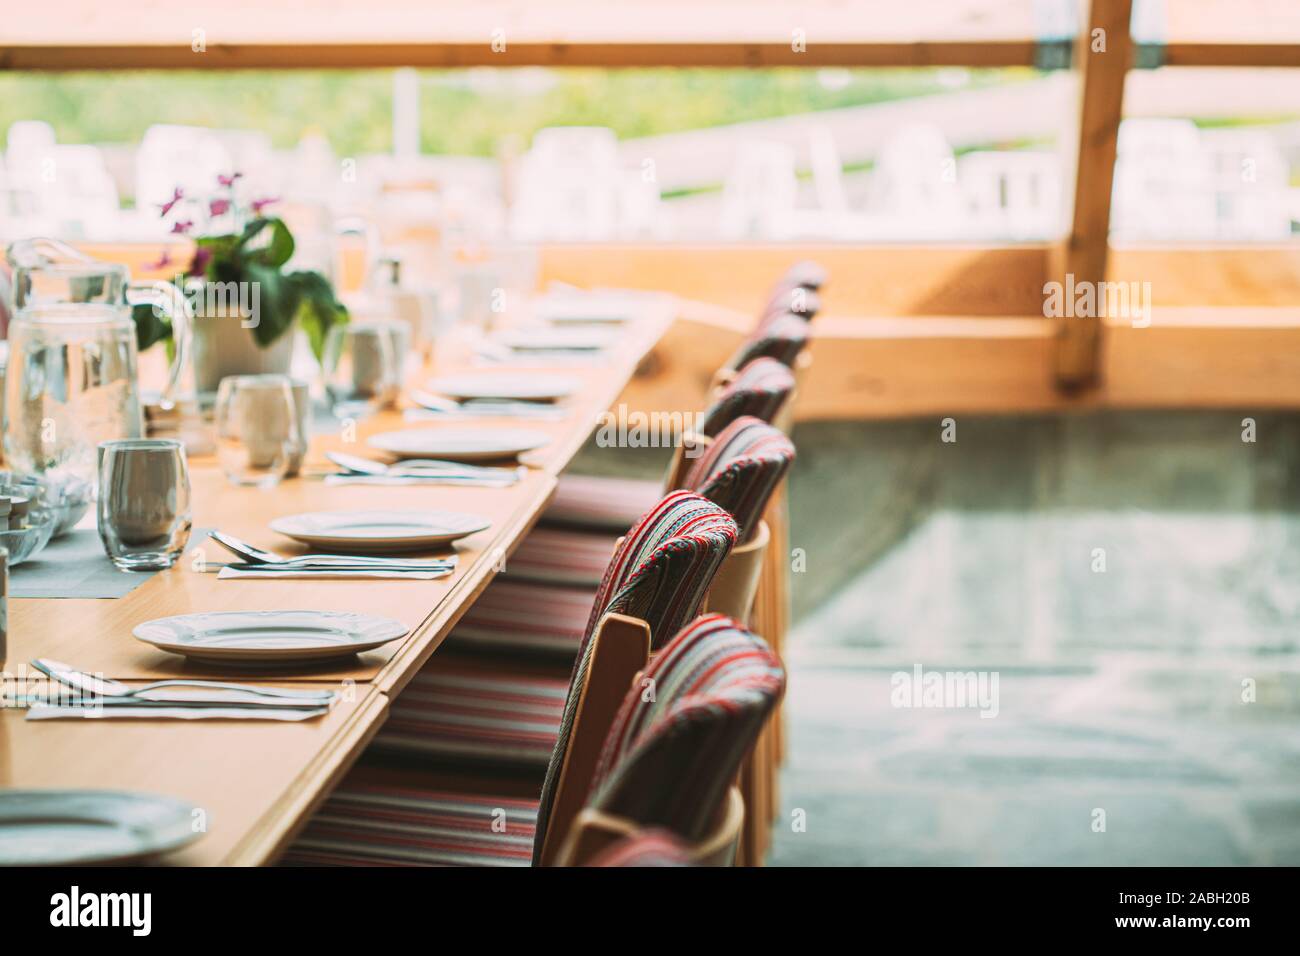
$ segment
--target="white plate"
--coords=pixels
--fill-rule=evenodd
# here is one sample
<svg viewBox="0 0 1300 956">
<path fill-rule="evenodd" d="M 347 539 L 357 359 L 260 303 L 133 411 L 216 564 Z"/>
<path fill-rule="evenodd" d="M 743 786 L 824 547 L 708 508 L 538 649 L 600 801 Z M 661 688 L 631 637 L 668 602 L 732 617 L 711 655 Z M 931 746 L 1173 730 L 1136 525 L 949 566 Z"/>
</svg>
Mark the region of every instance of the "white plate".
<svg viewBox="0 0 1300 956">
<path fill-rule="evenodd" d="M 395 620 L 352 613 L 308 610 L 207 612 L 156 619 L 136 626 L 133 632 L 137 638 L 156 647 L 202 661 L 270 666 L 350 656 L 382 645 L 408 634 L 406 626 Z"/>
<path fill-rule="evenodd" d="M 605 329 L 561 328 L 524 328 L 504 330 L 493 337 L 492 341 L 501 346 L 517 351 L 597 351 L 608 347 L 616 341 L 617 335 Z"/>
<path fill-rule="evenodd" d="M 139 793 L 87 790 L 0 790 L 0 866 L 65 865 L 126 862 L 170 851 L 195 840 L 199 835 L 192 826 L 192 806 L 168 797 Z"/>
<path fill-rule="evenodd" d="M 490 527 L 491 522 L 482 516 L 464 513 L 428 510 L 386 510 L 382 511 L 342 511 L 305 513 L 277 518 L 270 523 L 271 530 L 311 546 L 323 549 L 365 552 L 426 550 L 440 547 Z"/>
<path fill-rule="evenodd" d="M 492 399 L 548 402 L 569 396 L 580 387 L 581 383 L 571 378 L 539 374 L 509 373 L 486 373 L 477 375 L 462 375 L 441 377 L 430 380 L 426 385 L 430 390 L 455 400 Z"/>
<path fill-rule="evenodd" d="M 368 442 L 371 446 L 401 458 L 431 458 L 464 462 L 489 461 L 515 458 L 521 453 L 541 447 L 551 440 L 545 432 L 525 429 L 493 428 L 427 428 L 382 433 L 369 437 Z"/>
<path fill-rule="evenodd" d="M 629 320 L 631 316 L 630 306 L 632 302 L 625 296 L 620 296 L 585 293 L 568 294 L 554 293 L 537 297 L 533 303 L 534 316 L 539 320 L 557 325 L 620 324 Z"/>
</svg>

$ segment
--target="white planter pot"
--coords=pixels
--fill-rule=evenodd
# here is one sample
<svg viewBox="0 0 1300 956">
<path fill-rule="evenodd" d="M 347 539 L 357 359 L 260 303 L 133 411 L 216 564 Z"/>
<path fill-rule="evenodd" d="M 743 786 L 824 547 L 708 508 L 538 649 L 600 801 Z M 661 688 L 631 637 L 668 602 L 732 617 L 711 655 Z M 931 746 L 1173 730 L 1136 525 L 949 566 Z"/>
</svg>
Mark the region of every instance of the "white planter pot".
<svg viewBox="0 0 1300 956">
<path fill-rule="evenodd" d="M 195 316 L 192 342 L 193 362 L 196 389 L 201 394 L 215 392 L 222 378 L 233 375 L 252 374 L 288 374 L 293 352 L 294 333 L 292 329 L 279 337 L 268 348 L 262 349 L 255 340 L 252 329 L 244 328 L 239 317 L 219 314 Z"/>
</svg>

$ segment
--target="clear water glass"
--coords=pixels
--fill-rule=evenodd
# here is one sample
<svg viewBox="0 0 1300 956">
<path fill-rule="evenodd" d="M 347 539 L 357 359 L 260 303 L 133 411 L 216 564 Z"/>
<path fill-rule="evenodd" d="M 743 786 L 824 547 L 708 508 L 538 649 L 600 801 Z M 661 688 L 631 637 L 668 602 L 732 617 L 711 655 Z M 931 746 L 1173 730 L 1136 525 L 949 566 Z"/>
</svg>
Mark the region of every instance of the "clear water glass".
<svg viewBox="0 0 1300 956">
<path fill-rule="evenodd" d="M 403 360 L 410 350 L 410 329 L 406 323 L 387 320 L 353 321 L 331 329 L 324 349 L 322 365 L 325 378 L 325 389 L 336 415 L 343 418 L 363 416 L 395 405 L 401 392 Z"/>
<path fill-rule="evenodd" d="M 227 478 L 236 485 L 274 487 L 284 478 L 303 443 L 304 425 L 300 418 L 291 380 L 285 375 L 264 374 L 232 376 L 222 379 L 219 385 L 215 410 L 216 442 L 219 461 Z"/>
<path fill-rule="evenodd" d="M 186 453 L 182 442 L 174 439 L 127 439 L 102 442 L 98 446 L 99 468 L 98 524 L 101 540 L 109 557 L 118 568 L 129 571 L 153 571 L 171 567 L 183 552 L 189 539 L 192 525 L 191 490 Z"/>
</svg>

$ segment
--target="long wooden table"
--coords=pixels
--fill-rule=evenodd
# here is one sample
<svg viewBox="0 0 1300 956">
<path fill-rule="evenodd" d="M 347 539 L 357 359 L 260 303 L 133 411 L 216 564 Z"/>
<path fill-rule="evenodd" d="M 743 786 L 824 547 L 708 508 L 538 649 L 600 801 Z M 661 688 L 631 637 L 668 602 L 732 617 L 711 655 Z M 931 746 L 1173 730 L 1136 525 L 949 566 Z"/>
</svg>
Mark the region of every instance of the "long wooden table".
<svg viewBox="0 0 1300 956">
<path fill-rule="evenodd" d="M 360 422 L 353 443 L 340 434 L 315 436 L 303 476 L 266 491 L 227 484 L 214 462 L 192 461 L 195 527 L 221 528 L 255 544 L 288 554 L 306 550 L 268 530 L 275 516 L 313 510 L 423 507 L 479 513 L 491 519 L 491 527 L 458 543 L 459 565 L 452 576 L 434 581 L 220 580 L 200 563 L 228 559 L 214 544 L 194 541 L 184 559 L 119 599 L 10 599 L 7 671 L 18 680 L 4 686 L 26 688 L 31 658 L 50 657 L 117 680 L 149 681 L 178 675 L 317 684 L 339 690 L 340 700 L 327 717 L 304 723 L 217 721 L 25 721 L 22 708 L 0 709 L 0 788 L 96 788 L 158 792 L 191 801 L 206 823 L 205 836 L 167 860 L 180 864 L 258 865 L 273 861 L 383 723 L 390 700 L 427 661 L 538 518 L 554 491 L 556 479 L 615 401 L 675 314 L 670 297 L 647 297 L 599 366 L 501 366 L 501 370 L 562 375 L 580 380 L 583 388 L 562 405 L 569 412 L 561 422 L 482 419 L 482 424 L 534 428 L 551 433 L 551 443 L 523 457 L 530 474 L 510 488 L 328 486 L 317 474 L 329 468 L 323 452 L 338 447 L 366 454 L 365 437 L 378 431 L 438 425 L 406 422 L 398 411 Z M 411 629 L 406 638 L 336 665 L 289 673 L 211 667 L 162 652 L 132 638 L 132 627 L 153 618 L 208 610 L 292 608 L 348 610 L 397 618 Z M 424 374 L 467 371 L 471 353 L 454 338 Z M 478 418 L 445 427 L 473 427 Z"/>
</svg>

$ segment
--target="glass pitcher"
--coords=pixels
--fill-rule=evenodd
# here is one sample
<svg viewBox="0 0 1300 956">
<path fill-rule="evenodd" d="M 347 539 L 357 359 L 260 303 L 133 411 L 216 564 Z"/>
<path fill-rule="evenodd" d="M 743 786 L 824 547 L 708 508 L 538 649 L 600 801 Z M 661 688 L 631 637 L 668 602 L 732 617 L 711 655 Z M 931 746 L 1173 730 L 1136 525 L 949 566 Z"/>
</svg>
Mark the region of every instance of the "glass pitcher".
<svg viewBox="0 0 1300 956">
<path fill-rule="evenodd" d="M 137 336 L 130 306 L 148 303 L 172 323 L 175 353 L 161 403 L 169 408 L 189 354 L 191 324 L 187 301 L 177 288 L 166 282 L 131 282 L 126 266 L 98 261 L 57 240 L 35 239 L 12 244 L 7 251 L 12 271 L 13 316 L 9 328 L 9 360 L 5 383 L 3 442 L 7 466 L 15 471 L 41 475 L 71 501 L 91 501 L 97 472 L 97 448 L 100 441 L 143 437 L 144 427 L 137 371 Z"/>
</svg>

